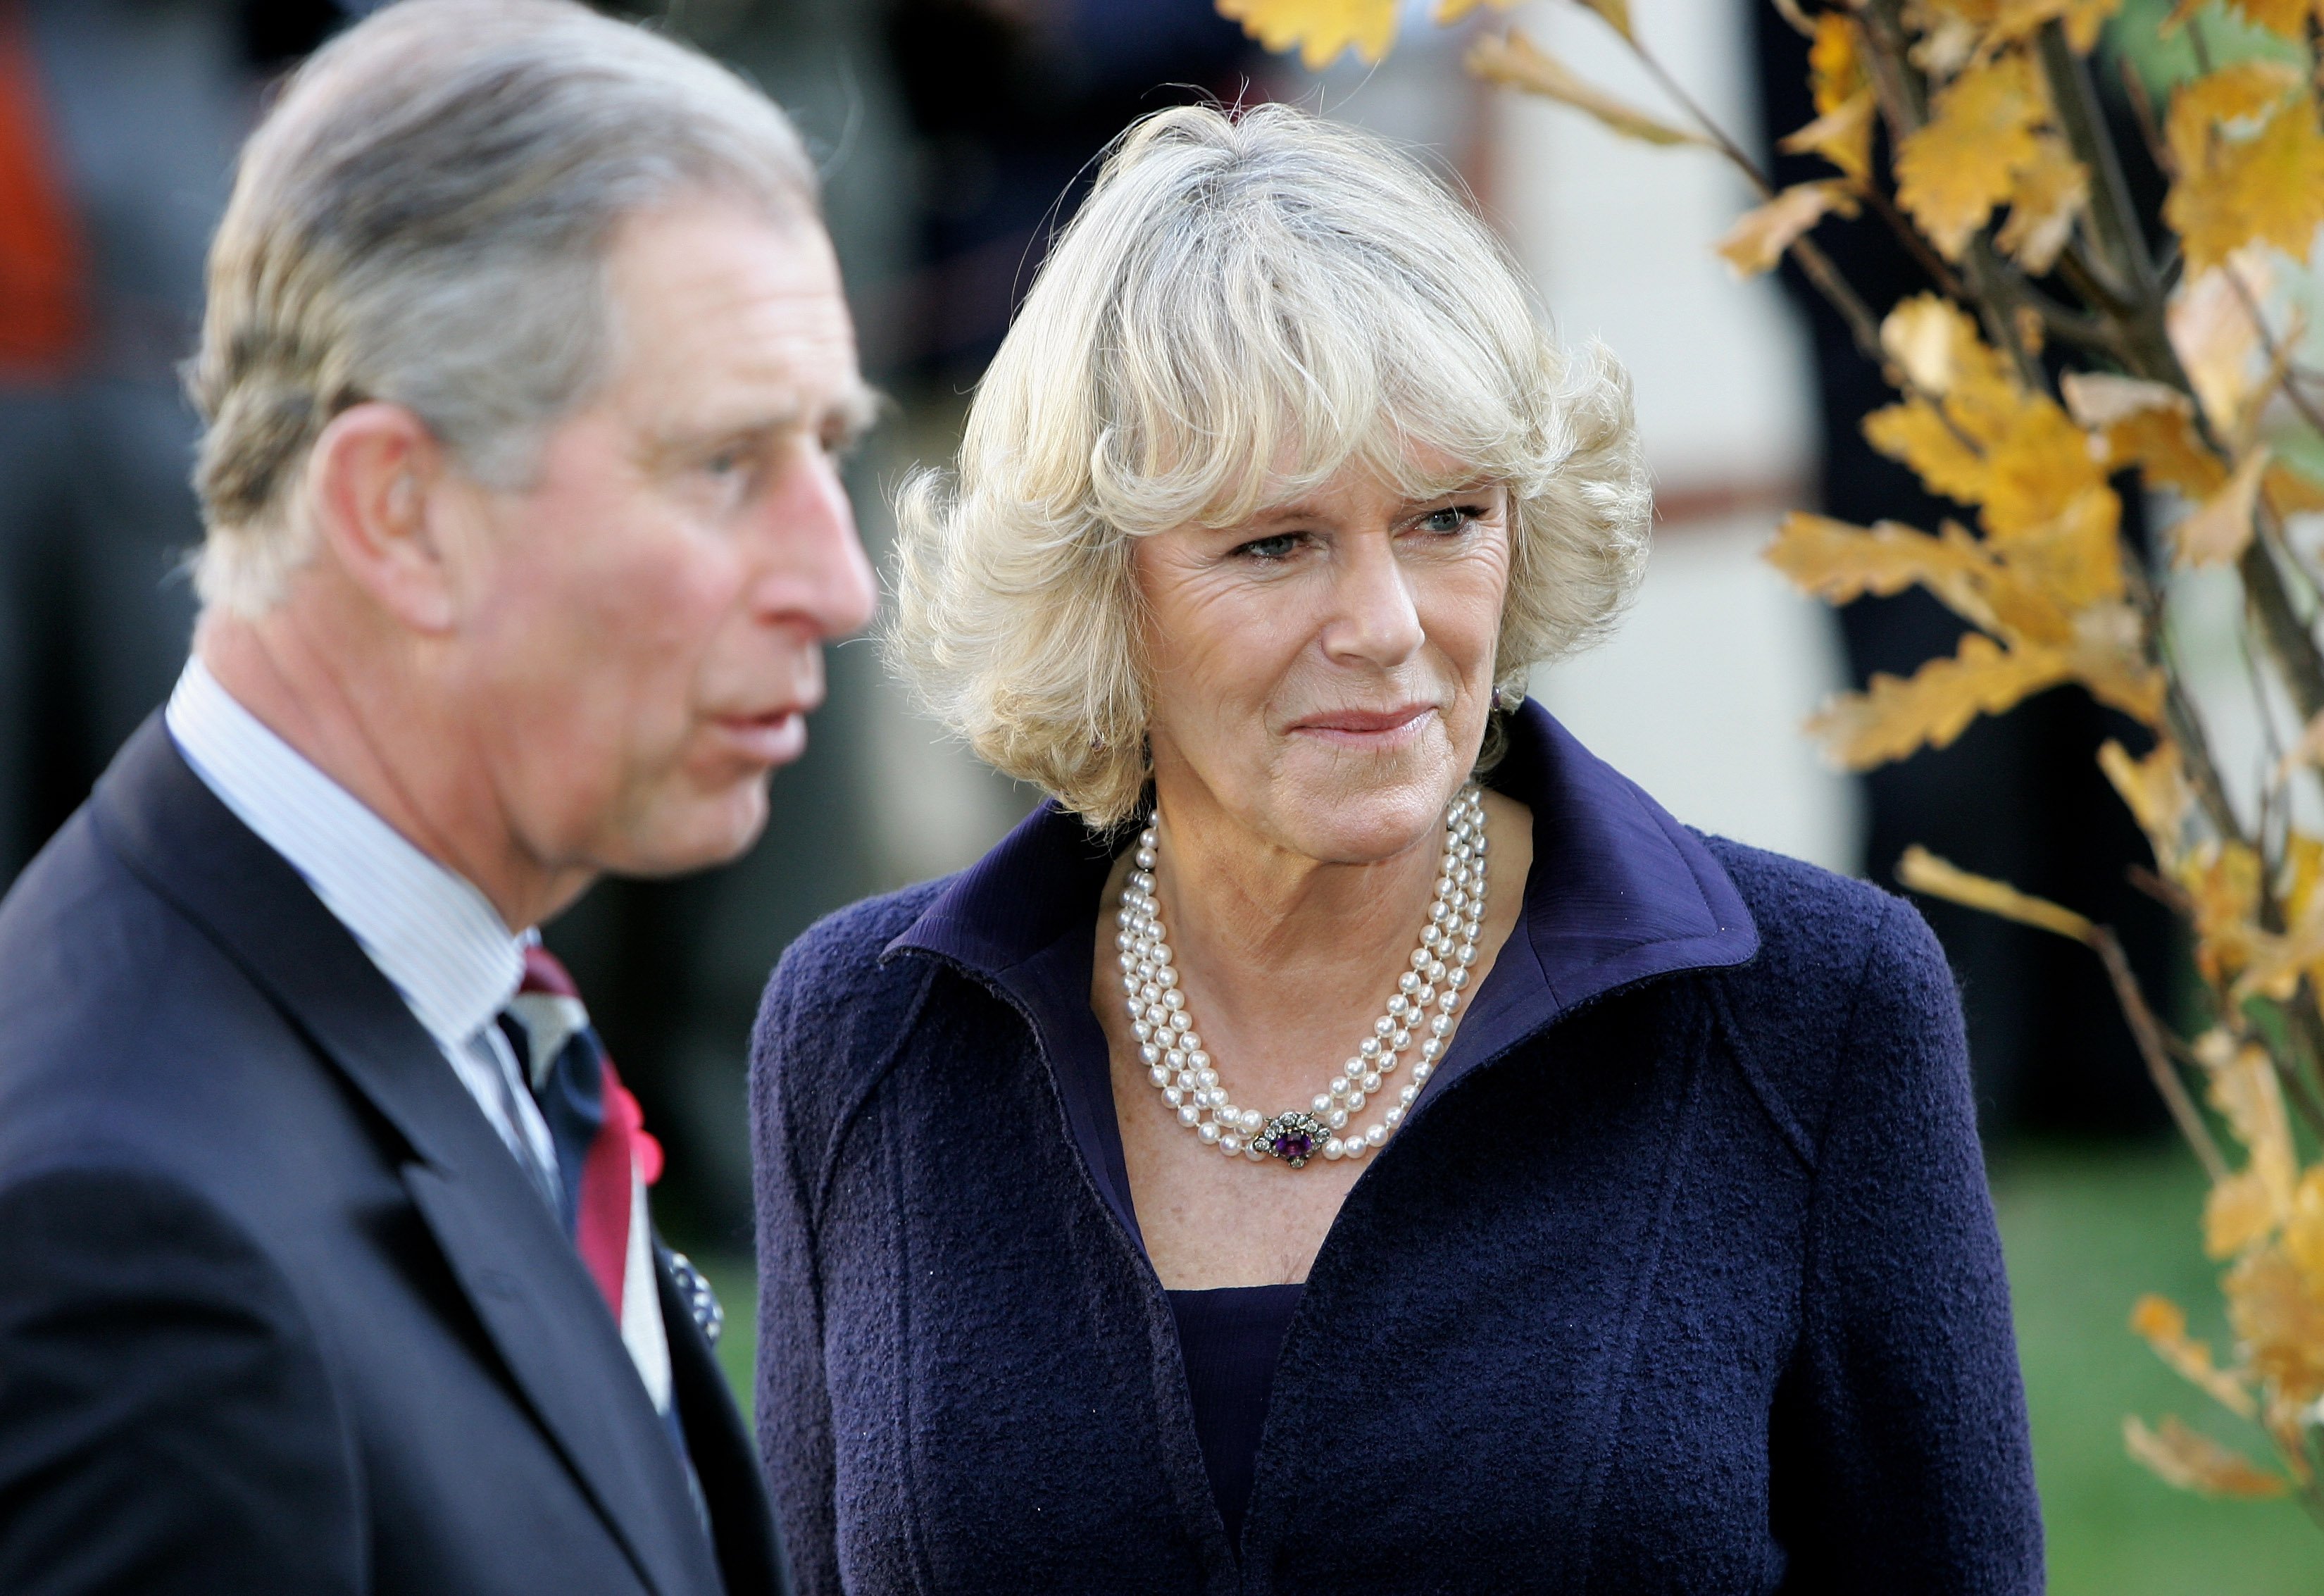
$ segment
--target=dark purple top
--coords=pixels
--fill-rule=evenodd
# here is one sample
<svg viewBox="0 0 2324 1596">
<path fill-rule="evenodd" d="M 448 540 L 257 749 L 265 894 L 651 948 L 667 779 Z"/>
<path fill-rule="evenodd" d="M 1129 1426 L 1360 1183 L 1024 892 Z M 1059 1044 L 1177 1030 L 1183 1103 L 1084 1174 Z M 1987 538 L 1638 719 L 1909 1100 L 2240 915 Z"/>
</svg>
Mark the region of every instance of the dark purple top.
<svg viewBox="0 0 2324 1596">
<path fill-rule="evenodd" d="M 1185 1366 L 1196 1436 L 1231 1545 L 1239 1543 L 1280 1348 L 1305 1287 L 1296 1283 L 1199 1290 L 1175 1290 L 1168 1293 Z"/>
</svg>

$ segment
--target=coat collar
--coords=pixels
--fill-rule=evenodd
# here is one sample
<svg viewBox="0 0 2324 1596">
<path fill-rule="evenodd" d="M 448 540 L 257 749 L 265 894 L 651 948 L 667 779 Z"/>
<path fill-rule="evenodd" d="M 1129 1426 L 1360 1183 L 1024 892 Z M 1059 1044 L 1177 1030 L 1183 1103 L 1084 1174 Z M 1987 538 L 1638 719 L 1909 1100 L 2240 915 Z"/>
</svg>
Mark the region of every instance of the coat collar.
<svg viewBox="0 0 2324 1596">
<path fill-rule="evenodd" d="M 134 873 L 205 930 L 322 1056 L 353 1084 L 410 1148 L 403 1183 L 532 1411 L 632 1559 L 642 1582 L 663 1596 L 719 1588 L 686 1479 L 597 1290 L 575 1252 L 427 1031 L 370 958 L 282 857 L 231 814 L 185 762 L 156 715 L 134 734 L 98 784 L 90 804 L 97 830 Z"/>
<path fill-rule="evenodd" d="M 1534 856 L 1518 926 L 1471 1004 L 1421 1110 L 1450 1083 L 1600 996 L 1652 978 L 1745 963 L 1758 950 L 1757 930 L 1730 878 L 1708 848 L 1637 786 L 1591 753 L 1530 698 L 1508 721 L 1508 749 L 1487 784 L 1528 807 L 1534 818 Z M 1129 1231 L 1138 1234 L 1103 1061 L 1104 1038 L 1089 1005 L 1097 901 L 1126 835 L 1097 835 L 1053 801 L 1046 802 L 975 864 L 952 880 L 886 952 L 934 955 L 998 987 L 1026 1014 L 1048 1055 L 1074 1139 L 1092 1154 L 1101 1190 Z"/>
<path fill-rule="evenodd" d="M 1757 927 L 1729 877 L 1702 842 L 1626 778 L 1592 755 L 1540 706 L 1528 698 L 1508 723 L 1509 748 L 1487 784 L 1528 807 L 1534 816 L 1534 858 L 1519 926 L 1458 1034 L 1471 1043 L 1489 1014 L 1532 1029 L 1618 986 L 1662 974 L 1746 963 L 1757 949 Z M 1068 936 L 1093 940 L 1095 903 L 1124 837 L 1093 834 L 1053 801 L 1045 802 L 978 863 L 954 878 L 888 950 L 934 953 L 998 980 Z"/>
</svg>

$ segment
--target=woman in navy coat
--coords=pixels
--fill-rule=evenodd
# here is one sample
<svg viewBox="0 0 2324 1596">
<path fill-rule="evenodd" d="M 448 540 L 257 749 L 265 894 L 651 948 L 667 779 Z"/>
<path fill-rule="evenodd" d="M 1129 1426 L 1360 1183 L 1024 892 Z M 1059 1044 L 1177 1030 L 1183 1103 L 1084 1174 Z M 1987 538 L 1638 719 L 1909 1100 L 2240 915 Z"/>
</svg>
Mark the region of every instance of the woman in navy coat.
<svg viewBox="0 0 2324 1596">
<path fill-rule="evenodd" d="M 1526 672 L 1606 626 L 1642 561 L 1649 501 L 1623 379 L 1601 352 L 1567 361 L 1491 236 L 1418 166 L 1370 136 L 1274 107 L 1163 112 L 1128 134 L 1048 262 L 977 397 L 956 475 L 907 484 L 894 658 L 938 717 L 1051 799 L 969 872 L 847 909 L 802 936 L 770 981 L 754 1050 L 761 1287 L 759 1425 L 798 1587 L 807 1592 L 2036 1591 L 2041 1536 L 2004 1277 L 1976 1139 L 1957 1000 L 1937 946 L 1911 908 L 1865 885 L 1687 830 L 1522 697 Z"/>
</svg>

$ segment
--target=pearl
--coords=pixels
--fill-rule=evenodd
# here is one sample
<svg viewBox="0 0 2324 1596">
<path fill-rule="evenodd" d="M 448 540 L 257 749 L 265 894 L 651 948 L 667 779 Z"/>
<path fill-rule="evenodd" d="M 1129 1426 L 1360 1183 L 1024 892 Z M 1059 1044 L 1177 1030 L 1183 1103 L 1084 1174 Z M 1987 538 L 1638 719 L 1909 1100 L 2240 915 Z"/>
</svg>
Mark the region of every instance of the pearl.
<svg viewBox="0 0 2324 1596">
<path fill-rule="evenodd" d="M 1443 854 L 1426 924 L 1393 993 L 1354 1056 L 1311 1104 L 1333 1133 L 1318 1149 L 1328 1158 L 1355 1158 L 1381 1145 L 1404 1118 L 1441 1054 L 1476 950 L 1486 890 L 1484 817 L 1480 795 L 1473 786 L 1465 788 L 1446 807 Z M 1117 912 L 1120 972 L 1132 1029 L 1151 1080 L 1184 1123 L 1223 1154 L 1261 1163 L 1273 1150 L 1261 1112 L 1232 1105 L 1213 1060 L 1201 1047 L 1156 897 L 1159 826 L 1149 825 L 1139 839 L 1130 882 Z M 1430 1032 L 1395 1103 L 1370 1129 L 1353 1129 L 1349 1122 L 1383 1086 L 1424 1016 Z"/>
</svg>

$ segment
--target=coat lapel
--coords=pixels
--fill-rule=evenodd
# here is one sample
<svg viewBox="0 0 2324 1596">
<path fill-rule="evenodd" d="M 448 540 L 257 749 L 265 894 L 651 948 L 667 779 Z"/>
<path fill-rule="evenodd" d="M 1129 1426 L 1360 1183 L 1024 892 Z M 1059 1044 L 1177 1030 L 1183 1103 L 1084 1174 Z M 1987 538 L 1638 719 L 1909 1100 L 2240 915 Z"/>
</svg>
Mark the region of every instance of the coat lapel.
<svg viewBox="0 0 2324 1596">
<path fill-rule="evenodd" d="M 410 1145 L 403 1183 L 530 1411 L 652 1590 L 668 1596 L 720 1590 L 719 1578 L 669 1434 L 645 1394 L 611 1317 L 576 1251 L 425 1031 L 385 978 L 287 863 L 229 812 L 184 762 L 156 715 L 134 736 L 100 782 L 91 802 L 97 829 L 133 871 L 204 928 L 313 1047 L 342 1073 Z"/>
</svg>

